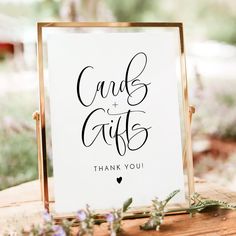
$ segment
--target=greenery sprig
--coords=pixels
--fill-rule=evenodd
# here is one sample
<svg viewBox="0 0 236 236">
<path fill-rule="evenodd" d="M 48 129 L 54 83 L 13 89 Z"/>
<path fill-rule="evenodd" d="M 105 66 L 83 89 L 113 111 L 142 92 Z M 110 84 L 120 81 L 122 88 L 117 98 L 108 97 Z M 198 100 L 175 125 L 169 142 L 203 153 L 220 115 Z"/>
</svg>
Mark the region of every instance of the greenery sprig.
<svg viewBox="0 0 236 236">
<path fill-rule="evenodd" d="M 224 201 L 218 200 L 205 199 L 201 197 L 201 195 L 197 193 L 194 193 L 191 198 L 191 199 L 193 202 L 193 203 L 189 208 L 183 209 L 185 210 L 192 215 L 196 213 L 201 212 L 207 209 L 208 208 L 220 208 L 225 209 L 236 210 L 236 205 L 230 204 Z"/>
<path fill-rule="evenodd" d="M 167 204 L 180 190 L 175 190 L 163 201 L 158 201 L 160 200 L 156 197 L 153 201 L 152 199 L 152 209 L 150 213 L 150 216 L 148 220 L 144 225 L 140 226 L 140 229 L 145 230 L 156 230 L 158 231 L 163 221 L 165 214 L 166 213 L 165 208 Z"/>
</svg>

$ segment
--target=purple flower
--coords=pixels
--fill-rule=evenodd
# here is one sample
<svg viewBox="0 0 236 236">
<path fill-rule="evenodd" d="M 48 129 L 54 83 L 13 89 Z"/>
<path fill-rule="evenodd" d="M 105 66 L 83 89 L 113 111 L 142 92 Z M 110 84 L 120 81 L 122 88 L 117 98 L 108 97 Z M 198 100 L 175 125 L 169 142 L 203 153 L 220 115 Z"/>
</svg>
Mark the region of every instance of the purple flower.
<svg viewBox="0 0 236 236">
<path fill-rule="evenodd" d="M 79 221 L 84 221 L 87 217 L 87 215 L 85 211 L 84 210 L 80 210 L 78 211 L 76 217 L 77 215 L 77 219 L 81 220 Z"/>
<path fill-rule="evenodd" d="M 107 222 L 112 223 L 113 222 L 115 218 L 113 214 L 112 213 L 108 213 L 110 214 L 107 214 L 106 218 Z"/>
<path fill-rule="evenodd" d="M 51 222 L 52 221 L 52 217 L 46 210 L 43 215 L 43 218 L 45 222 Z"/>
<path fill-rule="evenodd" d="M 66 236 L 66 234 L 63 228 L 61 227 L 63 226 L 55 225 L 52 227 L 52 229 L 54 232 L 53 236 Z"/>
</svg>

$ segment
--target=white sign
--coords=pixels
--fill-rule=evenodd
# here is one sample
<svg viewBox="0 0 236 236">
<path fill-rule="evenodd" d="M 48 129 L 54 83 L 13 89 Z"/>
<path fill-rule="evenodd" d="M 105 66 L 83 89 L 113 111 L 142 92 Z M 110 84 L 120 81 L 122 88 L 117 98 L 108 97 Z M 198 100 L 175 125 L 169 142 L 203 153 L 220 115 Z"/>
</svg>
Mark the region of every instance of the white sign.
<svg viewBox="0 0 236 236">
<path fill-rule="evenodd" d="M 179 39 L 177 30 L 171 32 L 156 30 L 156 32 L 128 33 L 66 33 L 50 35 L 48 42 L 48 59 L 50 83 L 50 96 L 52 139 L 53 161 L 55 189 L 55 208 L 57 212 L 70 212 L 78 210 L 88 204 L 95 209 L 104 209 L 116 207 L 120 207 L 126 199 L 133 196 L 133 206 L 139 206 L 148 205 L 155 196 L 162 198 L 166 197 L 172 190 L 180 189 L 181 193 L 176 196 L 173 202 L 183 202 L 185 198 L 179 108 L 177 82 L 177 72 L 179 68 Z"/>
</svg>

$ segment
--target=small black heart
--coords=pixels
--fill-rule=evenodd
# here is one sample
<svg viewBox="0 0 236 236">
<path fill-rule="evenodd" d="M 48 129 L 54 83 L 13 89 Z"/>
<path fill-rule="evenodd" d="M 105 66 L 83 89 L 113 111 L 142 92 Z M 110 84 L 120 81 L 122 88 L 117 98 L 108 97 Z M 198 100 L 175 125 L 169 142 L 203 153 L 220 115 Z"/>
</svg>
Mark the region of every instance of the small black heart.
<svg viewBox="0 0 236 236">
<path fill-rule="evenodd" d="M 117 178 L 117 182 L 120 184 L 122 180 L 122 177 L 118 177 L 120 178 Z"/>
</svg>

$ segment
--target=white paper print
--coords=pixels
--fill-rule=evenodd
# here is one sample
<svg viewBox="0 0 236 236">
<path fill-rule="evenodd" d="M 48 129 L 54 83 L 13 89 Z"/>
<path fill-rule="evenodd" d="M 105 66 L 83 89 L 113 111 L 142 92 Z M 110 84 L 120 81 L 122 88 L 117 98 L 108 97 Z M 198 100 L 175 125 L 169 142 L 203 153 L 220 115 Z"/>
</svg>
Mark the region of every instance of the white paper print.
<svg viewBox="0 0 236 236">
<path fill-rule="evenodd" d="M 57 212 L 69 212 L 78 210 L 88 204 L 95 209 L 100 209 L 120 207 L 126 199 L 133 196 L 133 206 L 139 206 L 148 205 L 155 196 L 163 198 L 175 189 L 181 189 L 181 193 L 176 196 L 173 202 L 184 202 L 184 185 L 179 108 L 176 67 L 178 67 L 179 44 L 177 31 L 170 32 L 158 30 L 157 32 L 133 33 L 66 33 L 50 35 L 48 42 L 48 58 L 50 85 L 50 99 L 53 159 L 55 194 L 55 208 Z"/>
</svg>

